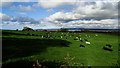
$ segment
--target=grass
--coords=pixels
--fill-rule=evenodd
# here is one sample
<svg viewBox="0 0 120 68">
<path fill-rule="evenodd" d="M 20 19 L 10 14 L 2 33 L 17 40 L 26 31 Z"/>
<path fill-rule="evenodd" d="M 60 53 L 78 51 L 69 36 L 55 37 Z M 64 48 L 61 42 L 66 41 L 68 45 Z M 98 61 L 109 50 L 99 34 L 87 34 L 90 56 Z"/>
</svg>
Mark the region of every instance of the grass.
<svg viewBox="0 0 120 68">
<path fill-rule="evenodd" d="M 58 67 L 62 65 L 67 66 L 119 66 L 119 60 L 118 53 L 120 53 L 118 50 L 118 45 L 120 44 L 118 41 L 118 37 L 120 36 L 116 35 L 103 33 L 89 33 L 91 32 L 85 33 L 78 33 L 70 32 L 72 33 L 64 32 L 59 32 L 41 31 L 21 31 L 3 30 L 2 33 L 3 33 L 2 38 L 2 42 L 3 42 L 2 46 L 3 54 L 2 53 L 3 58 L 2 65 L 3 63 L 3 68 L 10 67 L 14 68 L 19 67 L 19 68 L 24 67 L 29 68 L 33 68 L 32 64 L 37 60 L 43 65 L 52 68 Z M 112 46 L 113 51 L 108 51 L 101 49 L 107 44 L 113 45 Z M 83 42 L 75 40 L 74 39 L 75 37 L 79 37 L 80 35 L 83 40 Z M 43 38 L 40 36 L 44 35 L 48 35 L 48 34 L 52 36 L 52 38 Z M 89 45 L 85 44 L 85 40 L 83 39 L 86 39 L 92 43 Z M 67 34 L 68 34 L 67 39 L 63 36 L 63 38 L 60 38 L 61 35 L 66 35 Z M 85 45 L 85 48 L 78 47 L 81 45 L 79 44 Z M 39 36 L 30 36 L 30 34 L 36 34 Z M 86 37 L 87 34 L 88 36 L 89 34 L 90 38 Z M 96 38 L 95 34 L 99 35 Z"/>
</svg>

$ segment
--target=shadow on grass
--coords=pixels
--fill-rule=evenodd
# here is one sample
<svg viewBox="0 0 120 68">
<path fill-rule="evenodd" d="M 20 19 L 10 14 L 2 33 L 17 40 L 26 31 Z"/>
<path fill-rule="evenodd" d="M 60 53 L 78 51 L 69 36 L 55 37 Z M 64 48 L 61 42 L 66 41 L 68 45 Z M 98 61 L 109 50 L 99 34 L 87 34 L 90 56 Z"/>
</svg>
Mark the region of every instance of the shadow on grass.
<svg viewBox="0 0 120 68">
<path fill-rule="evenodd" d="M 38 54 L 39 53 L 40 54 L 42 52 L 46 51 L 47 47 L 70 47 L 68 45 L 72 43 L 69 42 L 64 40 L 54 39 L 28 39 L 14 38 L 4 38 L 3 36 L 2 40 L 2 44 L 3 42 L 2 47 L 2 53 L 3 59 L 2 57 L 3 61 L 3 62 L 9 59 L 15 58 L 13 59 L 18 58 L 25 57 Z"/>
<path fill-rule="evenodd" d="M 3 35 L 8 35 L 6 36 L 13 35 L 21 35 L 25 36 L 26 34 L 15 33 L 11 32 L 2 32 Z"/>
<path fill-rule="evenodd" d="M 48 47 L 69 47 L 68 45 L 72 43 L 69 42 L 64 40 L 56 39 L 29 39 L 15 38 L 3 37 L 2 40 L 2 57 L 3 55 L 2 60 L 4 62 L 9 59 L 12 59 L 25 57 L 35 55 L 39 53 L 39 54 L 43 52 L 45 52 Z M 24 68 L 22 67 L 27 68 L 31 68 L 34 66 L 30 66 L 34 63 L 33 62 L 25 61 L 26 60 L 22 61 L 22 60 L 20 61 L 12 62 L 5 64 L 1 65 L 4 66 L 1 68 L 9 68 L 7 67 L 14 68 Z M 53 63 L 54 65 L 52 66 L 57 65 L 59 64 Z M 48 64 L 46 63 L 48 62 L 44 63 L 42 64 Z"/>
<path fill-rule="evenodd" d="M 40 64 L 49 68 L 60 68 L 60 66 L 66 64 L 62 62 L 49 61 L 45 62 L 43 62 Z"/>
<path fill-rule="evenodd" d="M 2 65 L 2 68 L 60 68 L 61 64 L 62 65 L 66 63 L 52 61 L 45 61 L 40 63 L 41 66 L 39 67 L 34 67 L 33 64 L 36 63 L 31 61 L 25 60 L 21 60 L 19 61 L 13 62 Z"/>
<path fill-rule="evenodd" d="M 6 63 L 8 64 L 2 64 L 2 68 L 33 68 L 33 62 L 28 61 L 24 60 L 25 61 L 21 60 L 21 61 Z"/>
</svg>

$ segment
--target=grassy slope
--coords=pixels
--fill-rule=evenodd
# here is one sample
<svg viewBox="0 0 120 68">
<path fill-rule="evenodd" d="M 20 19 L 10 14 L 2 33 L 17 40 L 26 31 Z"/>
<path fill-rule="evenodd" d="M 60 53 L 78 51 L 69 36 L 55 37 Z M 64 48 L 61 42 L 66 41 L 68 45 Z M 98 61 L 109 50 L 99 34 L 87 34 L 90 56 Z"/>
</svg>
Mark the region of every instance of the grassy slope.
<svg viewBox="0 0 120 68">
<path fill-rule="evenodd" d="M 68 60 L 63 59 L 69 55 L 69 59 L 70 58 L 76 57 L 68 64 L 75 66 L 85 65 L 86 66 L 115 66 L 113 65 L 118 64 L 118 36 L 116 35 L 104 34 L 100 33 L 69 33 L 69 35 L 73 35 L 74 34 L 74 36 L 70 37 L 67 38 L 69 39 L 65 39 L 64 36 L 61 40 L 61 38 L 58 37 L 54 40 L 50 39 L 43 41 L 45 40 L 41 40 L 43 42 L 39 42 L 41 41 L 39 40 L 43 38 L 35 36 L 31 36 L 17 35 L 18 34 L 24 34 L 28 33 L 35 34 L 43 35 L 47 32 L 28 31 L 30 32 L 24 31 L 3 31 L 3 59 L 4 58 L 6 59 L 2 62 L 5 63 L 16 62 L 21 60 L 34 61 L 38 59 L 40 60 L 40 62 L 48 61 L 50 62 L 54 61 L 55 62 L 64 62 L 68 63 L 70 61 Z M 88 38 L 87 38 L 91 43 L 90 45 L 86 45 L 85 42 L 86 41 L 82 42 L 74 40 L 73 40 L 74 38 L 80 35 L 81 34 L 81 37 L 85 39 L 86 38 L 85 35 L 89 35 L 92 37 Z M 111 49 L 115 50 L 111 52 L 103 50 L 102 47 L 106 45 L 106 44 L 110 44 L 114 47 Z M 73 44 L 69 44 L 69 47 L 59 45 L 61 41 L 62 40 L 65 42 L 70 42 Z M 23 41 L 17 42 L 14 41 L 14 44 L 11 40 L 13 38 L 14 40 L 18 40 L 15 38 L 18 38 L 25 41 Z M 54 36 L 58 36 L 62 34 L 60 33 L 56 33 L 54 32 L 49 33 Z M 85 48 L 80 48 L 79 45 L 82 44 L 86 46 Z M 7 42 L 8 37 L 10 42 L 6 43 L 4 41 L 4 38 Z M 5 32 L 12 33 L 16 33 L 14 34 L 4 34 Z M 98 37 L 95 37 L 95 34 L 98 34 Z M 13 52 L 9 52 L 12 50 L 13 50 Z M 30 39 L 32 39 L 34 40 L 28 40 Z M 26 54 L 30 52 L 30 54 Z M 38 40 L 35 40 L 33 39 L 37 39 Z M 21 47 L 18 46 L 22 45 L 21 46 Z M 23 50 L 23 51 L 20 50 L 24 49 Z M 25 53 L 23 52 L 24 50 L 25 52 Z M 21 42 L 22 44 L 19 43 Z M 79 64 L 74 64 L 77 63 Z M 5 51 L 5 55 L 4 53 Z M 25 43 L 27 44 L 24 44 Z M 25 46 L 22 46 L 23 45 Z M 32 50 L 34 51 L 31 51 Z"/>
</svg>

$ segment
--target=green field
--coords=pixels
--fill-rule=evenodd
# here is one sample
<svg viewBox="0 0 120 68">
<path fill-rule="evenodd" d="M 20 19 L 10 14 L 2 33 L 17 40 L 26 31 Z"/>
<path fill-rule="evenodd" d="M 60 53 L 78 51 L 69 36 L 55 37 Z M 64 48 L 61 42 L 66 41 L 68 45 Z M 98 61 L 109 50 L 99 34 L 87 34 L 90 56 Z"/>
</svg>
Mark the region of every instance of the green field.
<svg viewBox="0 0 120 68">
<path fill-rule="evenodd" d="M 21 31 L 7 30 L 3 30 L 2 33 L 3 33 L 2 38 L 2 60 L 3 68 L 8 68 L 6 67 L 13 68 L 17 66 L 17 68 L 22 68 L 24 67 L 29 68 L 33 68 L 33 64 L 38 60 L 41 65 L 52 68 L 59 67 L 62 65 L 67 66 L 119 66 L 119 60 L 118 53 L 120 53 L 118 46 L 120 46 L 120 44 L 118 41 L 118 36 L 120 35 L 115 34 L 105 33 L 101 33 L 83 32 L 76 32 L 78 33 L 72 32 L 67 32 L 43 31 Z M 107 46 L 106 45 L 106 44 L 110 44 L 112 46 L 111 48 L 113 51 L 104 50 L 103 47 Z M 75 40 L 73 39 L 77 37 L 79 37 L 84 41 Z M 90 43 L 90 45 L 85 43 L 86 42 L 85 39 L 87 39 Z M 46 36 L 51 36 L 48 38 L 42 37 L 43 35 Z M 80 47 L 80 45 L 84 45 L 86 47 Z M 61 37 L 62 35 L 62 39 Z"/>
</svg>

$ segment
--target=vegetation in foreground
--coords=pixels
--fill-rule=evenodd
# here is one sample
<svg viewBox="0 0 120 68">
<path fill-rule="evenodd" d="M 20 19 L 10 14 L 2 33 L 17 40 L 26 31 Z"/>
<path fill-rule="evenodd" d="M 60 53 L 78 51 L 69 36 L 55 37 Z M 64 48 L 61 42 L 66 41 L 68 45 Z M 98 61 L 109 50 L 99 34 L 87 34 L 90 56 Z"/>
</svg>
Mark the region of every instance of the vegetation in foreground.
<svg viewBox="0 0 120 68">
<path fill-rule="evenodd" d="M 15 68 L 21 68 L 25 67 L 28 68 L 32 68 L 36 66 L 35 63 L 38 63 L 43 66 L 41 67 L 57 68 L 63 66 L 119 66 L 119 60 L 118 53 L 120 53 L 118 46 L 120 46 L 120 44 L 118 41 L 118 35 L 114 35 L 102 33 L 92 33 L 88 32 L 86 33 L 76 32 L 78 33 L 72 32 L 63 32 L 45 31 L 17 31 L 7 30 L 3 30 L 2 33 L 2 48 L 3 52 L 2 56 L 3 60 L 2 62 L 3 66 L 1 67 L 6 68 L 10 67 Z M 90 42 L 90 44 L 85 43 L 87 42 Z M 82 45 L 84 46 L 79 46 Z"/>
</svg>

